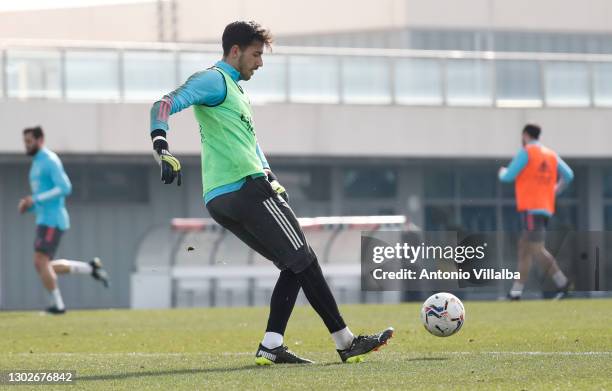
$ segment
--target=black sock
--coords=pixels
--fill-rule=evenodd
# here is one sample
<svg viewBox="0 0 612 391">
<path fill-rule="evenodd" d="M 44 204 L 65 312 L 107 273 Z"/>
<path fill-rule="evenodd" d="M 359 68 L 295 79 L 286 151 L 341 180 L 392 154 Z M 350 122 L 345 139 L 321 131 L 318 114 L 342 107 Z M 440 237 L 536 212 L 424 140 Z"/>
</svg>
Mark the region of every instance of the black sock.
<svg viewBox="0 0 612 391">
<path fill-rule="evenodd" d="M 340 313 L 333 295 L 324 277 L 318 261 L 315 259 L 306 269 L 301 272 L 296 274 L 298 280 L 309 302 L 322 319 L 331 334 L 332 333 L 344 329 L 346 325 Z"/>
<path fill-rule="evenodd" d="M 266 332 L 273 332 L 284 335 L 287 325 L 289 319 L 295 304 L 301 286 L 295 273 L 287 269 L 282 271 L 276 283 L 271 297 L 270 306 L 270 313 L 267 325 Z"/>
</svg>

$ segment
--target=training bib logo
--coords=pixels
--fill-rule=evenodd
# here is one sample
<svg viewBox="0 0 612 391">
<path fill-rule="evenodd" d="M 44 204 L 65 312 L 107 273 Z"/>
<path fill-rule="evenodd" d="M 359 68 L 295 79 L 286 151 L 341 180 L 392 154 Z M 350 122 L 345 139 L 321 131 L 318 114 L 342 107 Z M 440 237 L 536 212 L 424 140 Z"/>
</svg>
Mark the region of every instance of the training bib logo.
<svg viewBox="0 0 612 391">
<path fill-rule="evenodd" d="M 240 118 L 242 122 L 246 125 L 248 130 L 254 135 L 255 135 L 254 127 L 253 126 L 252 119 L 249 115 L 248 117 L 243 113 L 241 113 Z"/>
</svg>

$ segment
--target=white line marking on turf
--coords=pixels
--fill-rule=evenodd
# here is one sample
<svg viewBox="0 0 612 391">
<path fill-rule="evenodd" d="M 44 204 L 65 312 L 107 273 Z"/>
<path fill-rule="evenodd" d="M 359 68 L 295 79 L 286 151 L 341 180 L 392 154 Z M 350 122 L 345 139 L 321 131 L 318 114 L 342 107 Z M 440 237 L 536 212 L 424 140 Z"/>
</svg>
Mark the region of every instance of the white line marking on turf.
<svg viewBox="0 0 612 391">
<path fill-rule="evenodd" d="M 37 355 L 60 356 L 108 356 L 112 357 L 121 356 L 157 357 L 176 356 L 174 357 L 187 356 L 238 356 L 255 355 L 251 352 L 234 352 L 230 353 L 226 352 L 222 353 L 211 353 L 201 352 L 203 353 L 191 352 L 182 353 L 174 352 L 161 352 L 157 353 L 153 352 L 116 352 L 100 353 L 78 352 L 47 352 L 31 353 L 21 352 L 19 353 L 8 353 L 8 355 Z"/>
<path fill-rule="evenodd" d="M 116 352 L 100 353 L 78 352 L 42 352 L 38 353 L 21 352 L 17 353 L 6 353 L 3 355 L 16 355 L 31 356 L 35 355 L 58 356 L 98 356 L 102 357 L 106 356 L 110 357 L 127 356 L 150 357 L 169 357 L 192 356 L 254 356 L 254 352 L 225 352 L 221 353 L 193 352 L 187 352 L 183 353 L 175 352 Z M 576 352 L 562 351 L 554 352 L 532 351 L 483 351 L 479 352 L 457 351 L 452 352 L 431 352 L 426 355 L 431 357 L 449 355 L 514 355 L 553 356 L 557 355 L 564 356 L 585 356 L 612 355 L 612 351 L 598 351 Z M 424 355 L 417 352 L 408 353 L 396 352 L 386 352 L 386 354 L 407 356 Z"/>
<path fill-rule="evenodd" d="M 493 355 L 558 355 L 577 356 L 600 355 L 612 355 L 612 352 L 607 351 L 599 352 L 569 352 L 565 351 L 553 352 L 531 351 L 514 352 L 510 351 L 504 352 L 497 352 L 493 351 L 491 352 L 481 352 L 483 353 Z M 480 352 L 474 352 L 471 354 L 477 354 Z"/>
</svg>

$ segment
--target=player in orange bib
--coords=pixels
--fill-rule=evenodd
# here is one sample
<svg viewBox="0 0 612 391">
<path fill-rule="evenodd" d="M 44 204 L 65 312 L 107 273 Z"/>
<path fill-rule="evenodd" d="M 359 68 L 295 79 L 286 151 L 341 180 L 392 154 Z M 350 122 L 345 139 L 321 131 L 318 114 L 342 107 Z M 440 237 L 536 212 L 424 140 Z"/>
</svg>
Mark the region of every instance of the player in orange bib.
<svg viewBox="0 0 612 391">
<path fill-rule="evenodd" d="M 555 152 L 541 144 L 539 140 L 541 129 L 538 125 L 527 124 L 522 131 L 522 141 L 523 147 L 507 167 L 502 167 L 499 171 L 499 179 L 503 182 L 515 182 L 515 192 L 517 209 L 521 216 L 523 233 L 520 238 L 518 246 L 518 270 L 521 276 L 519 280 L 515 280 L 507 298 L 513 300 L 520 300 L 524 286 L 527 280 L 533 257 L 538 260 L 553 280 L 558 289 L 555 299 L 559 299 L 567 296 L 569 285 L 568 279 L 560 269 L 555 259 L 545 248 L 545 234 L 549 219 L 555 212 L 555 197 L 562 192 L 573 179 L 574 175 L 571 169 Z"/>
</svg>

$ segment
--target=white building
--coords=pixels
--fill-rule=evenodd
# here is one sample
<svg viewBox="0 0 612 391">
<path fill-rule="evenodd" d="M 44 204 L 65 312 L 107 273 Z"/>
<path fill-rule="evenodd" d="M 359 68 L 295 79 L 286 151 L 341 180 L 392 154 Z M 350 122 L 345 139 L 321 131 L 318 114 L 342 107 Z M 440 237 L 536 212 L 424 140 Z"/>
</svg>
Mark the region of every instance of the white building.
<svg viewBox="0 0 612 391">
<path fill-rule="evenodd" d="M 602 0 L 541 0 L 537 2 L 503 0 L 336 2 L 227 1 L 224 5 L 210 1 L 180 0 L 99 7 L 0 13 L 0 46 L 2 57 L 0 108 L 3 140 L 0 144 L 0 166 L 5 174 L 0 179 L 0 305 L 4 308 L 36 308 L 43 293 L 37 287 L 30 259 L 33 219 L 17 217 L 15 201 L 28 192 L 27 177 L 28 160 L 22 155 L 21 128 L 40 123 L 48 133 L 48 145 L 62 156 L 76 189 L 69 202 L 74 228 L 67 236 L 61 251 L 75 257 L 104 256 L 116 282 L 112 294 L 100 295 L 80 281 L 65 281 L 67 301 L 87 306 L 128 306 L 129 276 L 140 238 L 155 224 L 166 224 L 174 216 L 206 216 L 201 197 L 196 124 L 189 110 L 172 117 L 170 139 L 173 152 L 184 159 L 186 183 L 180 190 L 159 185 L 147 135 L 150 104 L 196 71 L 207 67 L 220 57 L 220 35 L 225 24 L 236 19 L 254 19 L 271 28 L 280 44 L 312 47 L 279 46 L 264 58 L 265 65 L 246 86 L 254 103 L 255 121 L 260 143 L 290 193 L 297 213 L 303 216 L 334 215 L 403 214 L 424 229 L 514 230 L 517 225 L 511 187 L 499 185 L 495 172 L 519 150 L 520 129 L 529 120 L 543 126 L 543 142 L 563 156 L 576 171 L 576 182 L 562 198 L 553 227 L 586 230 L 612 229 L 612 45 L 612 3 Z"/>
</svg>

